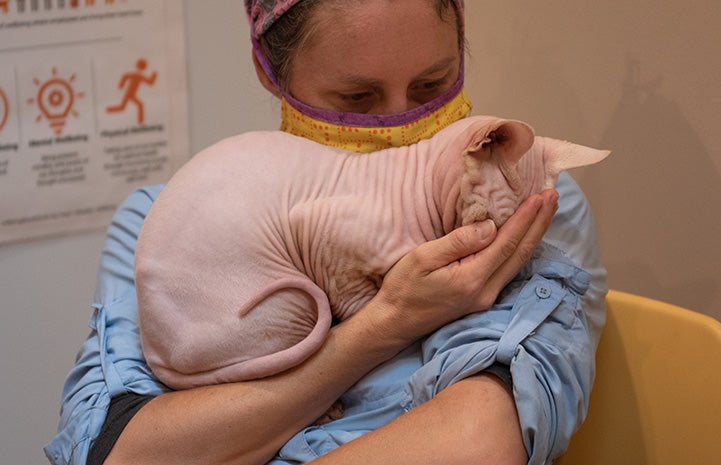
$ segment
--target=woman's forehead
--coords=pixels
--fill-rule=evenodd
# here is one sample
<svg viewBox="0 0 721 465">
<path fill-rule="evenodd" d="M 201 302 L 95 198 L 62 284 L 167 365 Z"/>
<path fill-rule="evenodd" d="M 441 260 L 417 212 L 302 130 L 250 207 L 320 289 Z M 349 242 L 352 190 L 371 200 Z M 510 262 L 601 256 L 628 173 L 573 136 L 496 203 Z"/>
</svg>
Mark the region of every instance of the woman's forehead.
<svg viewBox="0 0 721 465">
<path fill-rule="evenodd" d="M 337 8 L 316 13 L 318 20 L 315 25 L 311 40 L 297 53 L 294 68 L 306 66 L 312 69 L 324 69 L 325 74 L 334 69 L 344 73 L 370 76 L 408 72 L 409 75 L 430 74 L 429 67 L 440 67 L 439 62 L 453 60 L 457 63 L 459 53 L 458 42 L 458 33 L 455 22 L 450 22 L 439 17 L 429 0 L 369 0 L 342 9 L 347 15 L 339 14 Z M 419 2 L 424 5 L 412 15 L 407 14 L 408 7 Z M 454 63 L 447 63 L 444 68 Z"/>
</svg>

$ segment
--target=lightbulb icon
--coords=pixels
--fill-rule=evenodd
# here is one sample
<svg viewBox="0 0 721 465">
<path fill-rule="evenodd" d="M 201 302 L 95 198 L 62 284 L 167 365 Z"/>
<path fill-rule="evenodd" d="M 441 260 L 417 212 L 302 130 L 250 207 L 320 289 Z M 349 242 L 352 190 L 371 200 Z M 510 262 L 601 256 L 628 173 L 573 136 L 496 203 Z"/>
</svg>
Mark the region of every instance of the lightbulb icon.
<svg viewBox="0 0 721 465">
<path fill-rule="evenodd" d="M 72 84 L 77 77 L 74 73 L 68 80 L 57 77 L 57 71 L 55 67 L 52 70 L 53 77 L 41 83 L 36 77 L 33 81 L 39 89 L 36 98 L 28 99 L 28 104 L 37 104 L 41 112 L 36 119 L 38 123 L 44 118 L 49 122 L 49 126 L 53 129 L 56 135 L 60 135 L 64 128 L 69 115 L 78 116 L 77 112 L 74 108 L 76 98 L 84 98 L 84 92 L 75 92 Z"/>
</svg>

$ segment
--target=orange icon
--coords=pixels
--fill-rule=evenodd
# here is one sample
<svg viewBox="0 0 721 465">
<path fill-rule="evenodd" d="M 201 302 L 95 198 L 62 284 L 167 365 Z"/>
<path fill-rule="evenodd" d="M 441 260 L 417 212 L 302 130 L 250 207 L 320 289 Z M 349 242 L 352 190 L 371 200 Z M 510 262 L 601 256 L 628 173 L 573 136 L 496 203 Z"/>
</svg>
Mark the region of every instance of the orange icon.
<svg viewBox="0 0 721 465">
<path fill-rule="evenodd" d="M 74 108 L 75 100 L 85 96 L 84 92 L 75 92 L 72 85 L 76 78 L 75 73 L 67 80 L 57 77 L 57 70 L 53 66 L 52 73 L 53 77 L 42 84 L 36 77 L 33 81 L 39 88 L 36 98 L 31 98 L 26 102 L 31 105 L 37 103 L 41 113 L 36 119 L 36 122 L 40 122 L 43 117 L 48 121 L 50 126 L 54 131 L 56 135 L 60 135 L 65 125 L 67 117 L 71 114 L 77 118 L 78 114 Z"/>
<path fill-rule="evenodd" d="M 6 96 L 2 88 L 0 88 L 0 132 L 1 132 L 7 121 L 8 116 L 9 112 L 9 104 Z"/>
<path fill-rule="evenodd" d="M 9 0 L 0 0 L 0 11 L 2 11 L 4 13 L 8 13 L 8 6 Z"/>
<path fill-rule="evenodd" d="M 141 125 L 144 123 L 144 104 L 138 97 L 138 90 L 141 84 L 146 84 L 153 87 L 158 73 L 154 71 L 148 78 L 143 73 L 147 67 L 147 61 L 141 58 L 136 63 L 136 71 L 125 73 L 122 77 L 118 85 L 119 90 L 125 88 L 125 92 L 122 101 L 119 105 L 107 107 L 106 110 L 108 113 L 123 112 L 130 101 L 136 105 L 138 113 L 138 124 Z"/>
</svg>

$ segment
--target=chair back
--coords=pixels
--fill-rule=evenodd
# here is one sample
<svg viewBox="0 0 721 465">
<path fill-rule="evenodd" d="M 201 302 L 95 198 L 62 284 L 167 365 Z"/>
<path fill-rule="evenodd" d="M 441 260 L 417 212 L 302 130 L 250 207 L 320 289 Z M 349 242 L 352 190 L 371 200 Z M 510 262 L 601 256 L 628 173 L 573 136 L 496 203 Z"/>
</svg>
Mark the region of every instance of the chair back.
<svg viewBox="0 0 721 465">
<path fill-rule="evenodd" d="M 721 465 L 721 322 L 703 314 L 651 299 L 611 290 L 607 297 L 607 322 L 602 334 L 597 353 L 597 374 L 590 400 L 587 419 L 573 439 L 566 454 L 553 463 L 560 465 Z"/>
</svg>

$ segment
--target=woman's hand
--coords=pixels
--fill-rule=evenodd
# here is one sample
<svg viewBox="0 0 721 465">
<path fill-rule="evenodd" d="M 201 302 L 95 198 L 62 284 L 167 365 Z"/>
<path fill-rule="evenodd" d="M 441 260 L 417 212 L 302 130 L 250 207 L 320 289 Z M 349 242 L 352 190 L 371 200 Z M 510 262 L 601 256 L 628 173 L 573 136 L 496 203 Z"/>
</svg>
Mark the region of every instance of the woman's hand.
<svg viewBox="0 0 721 465">
<path fill-rule="evenodd" d="M 397 337 L 410 343 L 444 325 L 468 314 L 487 309 L 494 303 L 499 293 L 529 259 L 551 223 L 557 207 L 558 193 L 554 190 L 548 190 L 526 200 L 499 231 L 490 221 L 458 228 L 442 238 L 421 245 L 401 259 L 388 273 L 379 292 L 368 307 L 358 314 L 370 319 L 383 337 Z"/>
</svg>

